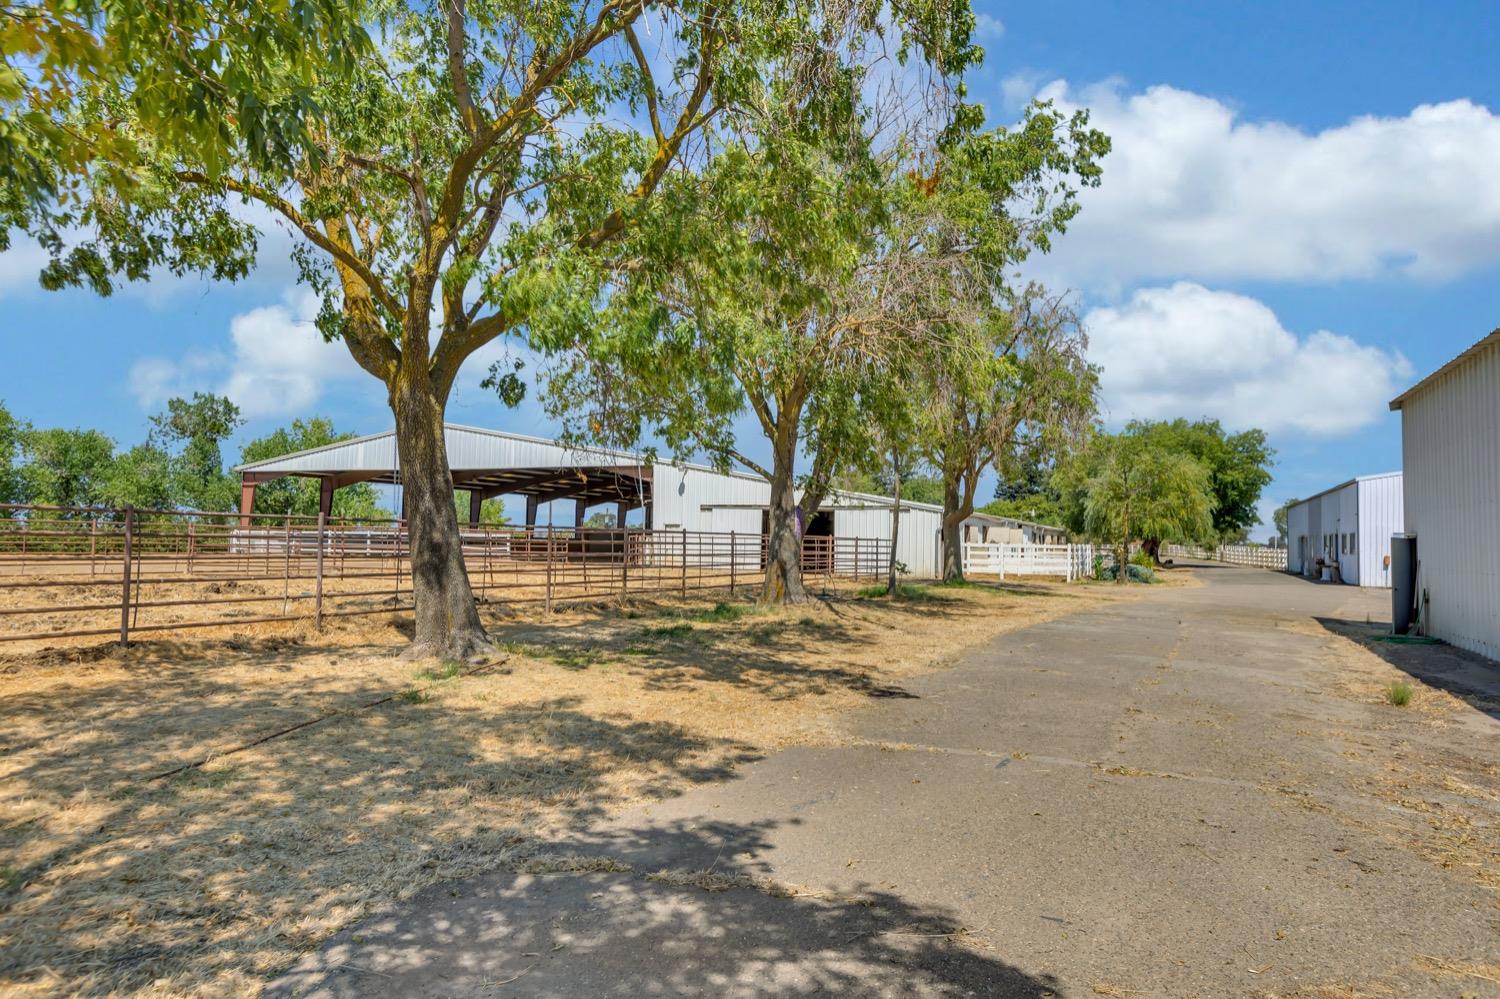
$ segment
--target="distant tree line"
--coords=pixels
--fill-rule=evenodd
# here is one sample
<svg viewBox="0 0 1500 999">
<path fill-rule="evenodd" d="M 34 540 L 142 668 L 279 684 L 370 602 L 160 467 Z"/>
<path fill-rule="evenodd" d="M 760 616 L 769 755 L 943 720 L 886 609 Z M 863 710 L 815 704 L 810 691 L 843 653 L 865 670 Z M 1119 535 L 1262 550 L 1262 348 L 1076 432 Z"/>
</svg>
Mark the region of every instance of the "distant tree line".
<svg viewBox="0 0 1500 999">
<path fill-rule="evenodd" d="M 244 422 L 235 403 L 219 395 L 196 393 L 190 399 L 170 398 L 164 410 L 152 417 L 146 439 L 123 449 L 108 434 L 96 429 L 34 426 L 12 414 L 0 401 L 0 502 L 65 507 L 131 507 L 160 510 L 234 511 L 239 507 L 239 480 L 225 464 L 224 447 Z M 330 419 L 317 417 L 296 420 L 242 446 L 237 464 L 261 460 L 345 440 L 355 435 L 336 431 Z M 261 484 L 256 491 L 254 513 L 317 515 L 320 490 L 315 479 L 286 477 Z M 392 516 L 380 506 L 378 492 L 368 484 L 355 484 L 334 493 L 334 516 L 372 519 Z"/>
</svg>

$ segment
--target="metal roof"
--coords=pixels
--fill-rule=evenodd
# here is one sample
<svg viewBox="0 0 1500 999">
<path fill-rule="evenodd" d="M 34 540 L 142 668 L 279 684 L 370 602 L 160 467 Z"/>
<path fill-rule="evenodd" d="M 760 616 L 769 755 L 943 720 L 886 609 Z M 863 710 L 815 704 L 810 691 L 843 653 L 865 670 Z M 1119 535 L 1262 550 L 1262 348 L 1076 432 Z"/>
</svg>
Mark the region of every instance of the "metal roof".
<svg viewBox="0 0 1500 999">
<path fill-rule="evenodd" d="M 1405 400 L 1429 387 L 1432 382 L 1469 360 L 1486 348 L 1500 344 L 1500 328 L 1497 328 L 1429 375 L 1421 380 L 1389 403 L 1390 411 L 1400 411 Z"/>
<path fill-rule="evenodd" d="M 1288 505 L 1287 509 L 1291 509 L 1305 504 L 1329 494 L 1336 492 L 1359 482 L 1388 477 L 1399 477 L 1403 474 L 1401 470 L 1357 476 L 1300 499 Z"/>
<path fill-rule="evenodd" d="M 445 423 L 445 441 L 451 469 L 457 479 L 499 486 L 508 478 L 515 479 L 516 492 L 531 492 L 531 476 L 545 469 L 609 469 L 627 465 L 646 470 L 658 463 L 762 484 L 766 481 L 758 475 L 688 462 L 652 461 L 641 454 L 596 447 L 573 446 L 562 442 L 510 432 Z M 256 474 L 261 480 L 279 475 L 326 476 L 354 472 L 375 473 L 360 478 L 364 481 L 395 482 L 400 474 L 394 429 L 236 466 L 235 472 Z M 836 491 L 831 498 L 837 503 L 868 503 L 888 507 L 894 502 L 888 497 L 865 493 Z M 941 513 L 942 506 L 903 500 L 902 507 Z M 464 472 L 495 472 L 489 477 L 465 476 Z"/>
</svg>

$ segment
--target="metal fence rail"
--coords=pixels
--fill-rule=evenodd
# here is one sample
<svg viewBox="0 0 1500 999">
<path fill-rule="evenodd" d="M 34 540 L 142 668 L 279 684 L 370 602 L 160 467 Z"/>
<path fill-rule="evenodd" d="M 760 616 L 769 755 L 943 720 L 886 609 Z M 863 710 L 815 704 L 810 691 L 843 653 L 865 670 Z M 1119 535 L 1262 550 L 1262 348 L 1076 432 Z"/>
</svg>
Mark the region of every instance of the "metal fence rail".
<svg viewBox="0 0 1500 999">
<path fill-rule="evenodd" d="M 243 625 L 396 612 L 412 608 L 410 536 L 404 523 L 258 515 L 246 526 L 238 514 L 0 505 L 0 643 L 105 636 L 127 641 L 131 634 Z M 555 605 L 567 602 L 740 587 L 758 583 L 766 562 L 767 539 L 759 534 L 607 528 L 500 527 L 461 530 L 463 556 L 476 597 L 481 603 Z M 803 539 L 802 572 L 813 581 L 879 578 L 889 564 L 888 540 L 817 536 Z"/>
<path fill-rule="evenodd" d="M 1095 576 L 1095 550 L 1093 545 L 1050 545 L 983 543 L 966 543 L 963 548 L 963 566 L 965 574 L 995 574 L 1002 580 L 1008 575 L 1019 576 L 1029 575 L 1059 577 L 1069 581 Z"/>
<path fill-rule="evenodd" d="M 1285 570 L 1287 563 L 1287 549 L 1253 545 L 1222 545 L 1213 548 L 1174 544 L 1162 545 L 1161 554 L 1165 557 L 1194 558 L 1248 566 Z"/>
</svg>

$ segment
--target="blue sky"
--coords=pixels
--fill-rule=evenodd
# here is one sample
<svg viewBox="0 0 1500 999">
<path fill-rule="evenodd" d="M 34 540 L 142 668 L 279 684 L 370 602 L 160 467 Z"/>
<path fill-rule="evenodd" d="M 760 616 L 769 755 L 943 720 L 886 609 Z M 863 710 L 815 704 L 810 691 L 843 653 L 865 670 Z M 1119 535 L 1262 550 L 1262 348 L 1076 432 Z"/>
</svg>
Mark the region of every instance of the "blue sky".
<svg viewBox="0 0 1500 999">
<path fill-rule="evenodd" d="M 981 4 L 981 36 L 989 57 L 970 89 L 1000 124 L 1038 93 L 1068 106 L 1087 106 L 1115 142 L 1102 183 L 1054 254 L 1027 266 L 1028 273 L 1072 294 L 1087 317 L 1111 424 L 1136 416 L 1216 416 L 1234 427 L 1265 426 L 1280 454 L 1267 504 L 1400 464 L 1399 420 L 1384 410 L 1389 397 L 1500 324 L 1500 79 L 1487 46 L 1500 36 L 1500 4 L 1475 3 L 1184 3 Z M 330 415 L 340 428 L 369 433 L 391 424 L 380 387 L 309 335 L 306 297 L 293 286 L 285 236 L 272 232 L 256 275 L 237 286 L 171 280 L 124 290 L 106 301 L 83 292 L 45 293 L 36 288 L 34 252 L 21 245 L 0 257 L 0 301 L 7 337 L 0 396 L 14 413 L 39 425 L 94 426 L 127 445 L 140 439 L 165 395 L 200 389 L 237 393 L 251 415 L 243 440 L 304 414 Z M 476 388 L 484 365 L 473 364 L 452 401 L 450 420 L 543 434 L 552 430 L 530 407 L 510 413 Z"/>
</svg>

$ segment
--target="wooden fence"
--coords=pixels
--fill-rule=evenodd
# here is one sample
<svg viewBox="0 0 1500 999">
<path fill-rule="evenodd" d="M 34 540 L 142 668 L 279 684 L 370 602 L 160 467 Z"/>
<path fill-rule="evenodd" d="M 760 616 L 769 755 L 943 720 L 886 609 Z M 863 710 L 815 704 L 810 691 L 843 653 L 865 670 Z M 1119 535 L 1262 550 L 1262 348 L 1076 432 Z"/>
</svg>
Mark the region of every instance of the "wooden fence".
<svg viewBox="0 0 1500 999">
<path fill-rule="evenodd" d="M 1093 545 L 1037 545 L 1031 544 L 965 543 L 963 550 L 963 566 L 965 574 L 991 574 L 1003 579 L 1008 575 L 1019 576 L 1027 575 L 1057 577 L 1070 581 L 1076 579 L 1093 577 L 1096 551 Z"/>
<path fill-rule="evenodd" d="M 1287 563 L 1287 549 L 1253 545 L 1233 545 L 1210 548 L 1171 544 L 1162 546 L 1161 557 L 1190 558 L 1223 562 L 1230 564 L 1260 567 L 1285 571 Z"/>
<path fill-rule="evenodd" d="M 325 618 L 408 611 L 413 606 L 409 534 L 404 522 L 256 516 L 251 526 L 242 526 L 239 514 L 0 505 L 0 643 L 108 636 L 127 642 L 132 634 L 307 620 L 320 627 Z M 550 611 L 556 604 L 646 594 L 675 594 L 759 584 L 766 561 L 767 539 L 761 534 L 608 528 L 501 527 L 461 530 L 465 565 L 480 604 L 534 604 Z M 804 538 L 801 567 L 813 586 L 837 579 L 879 579 L 890 558 L 889 540 L 823 536 Z"/>
</svg>

